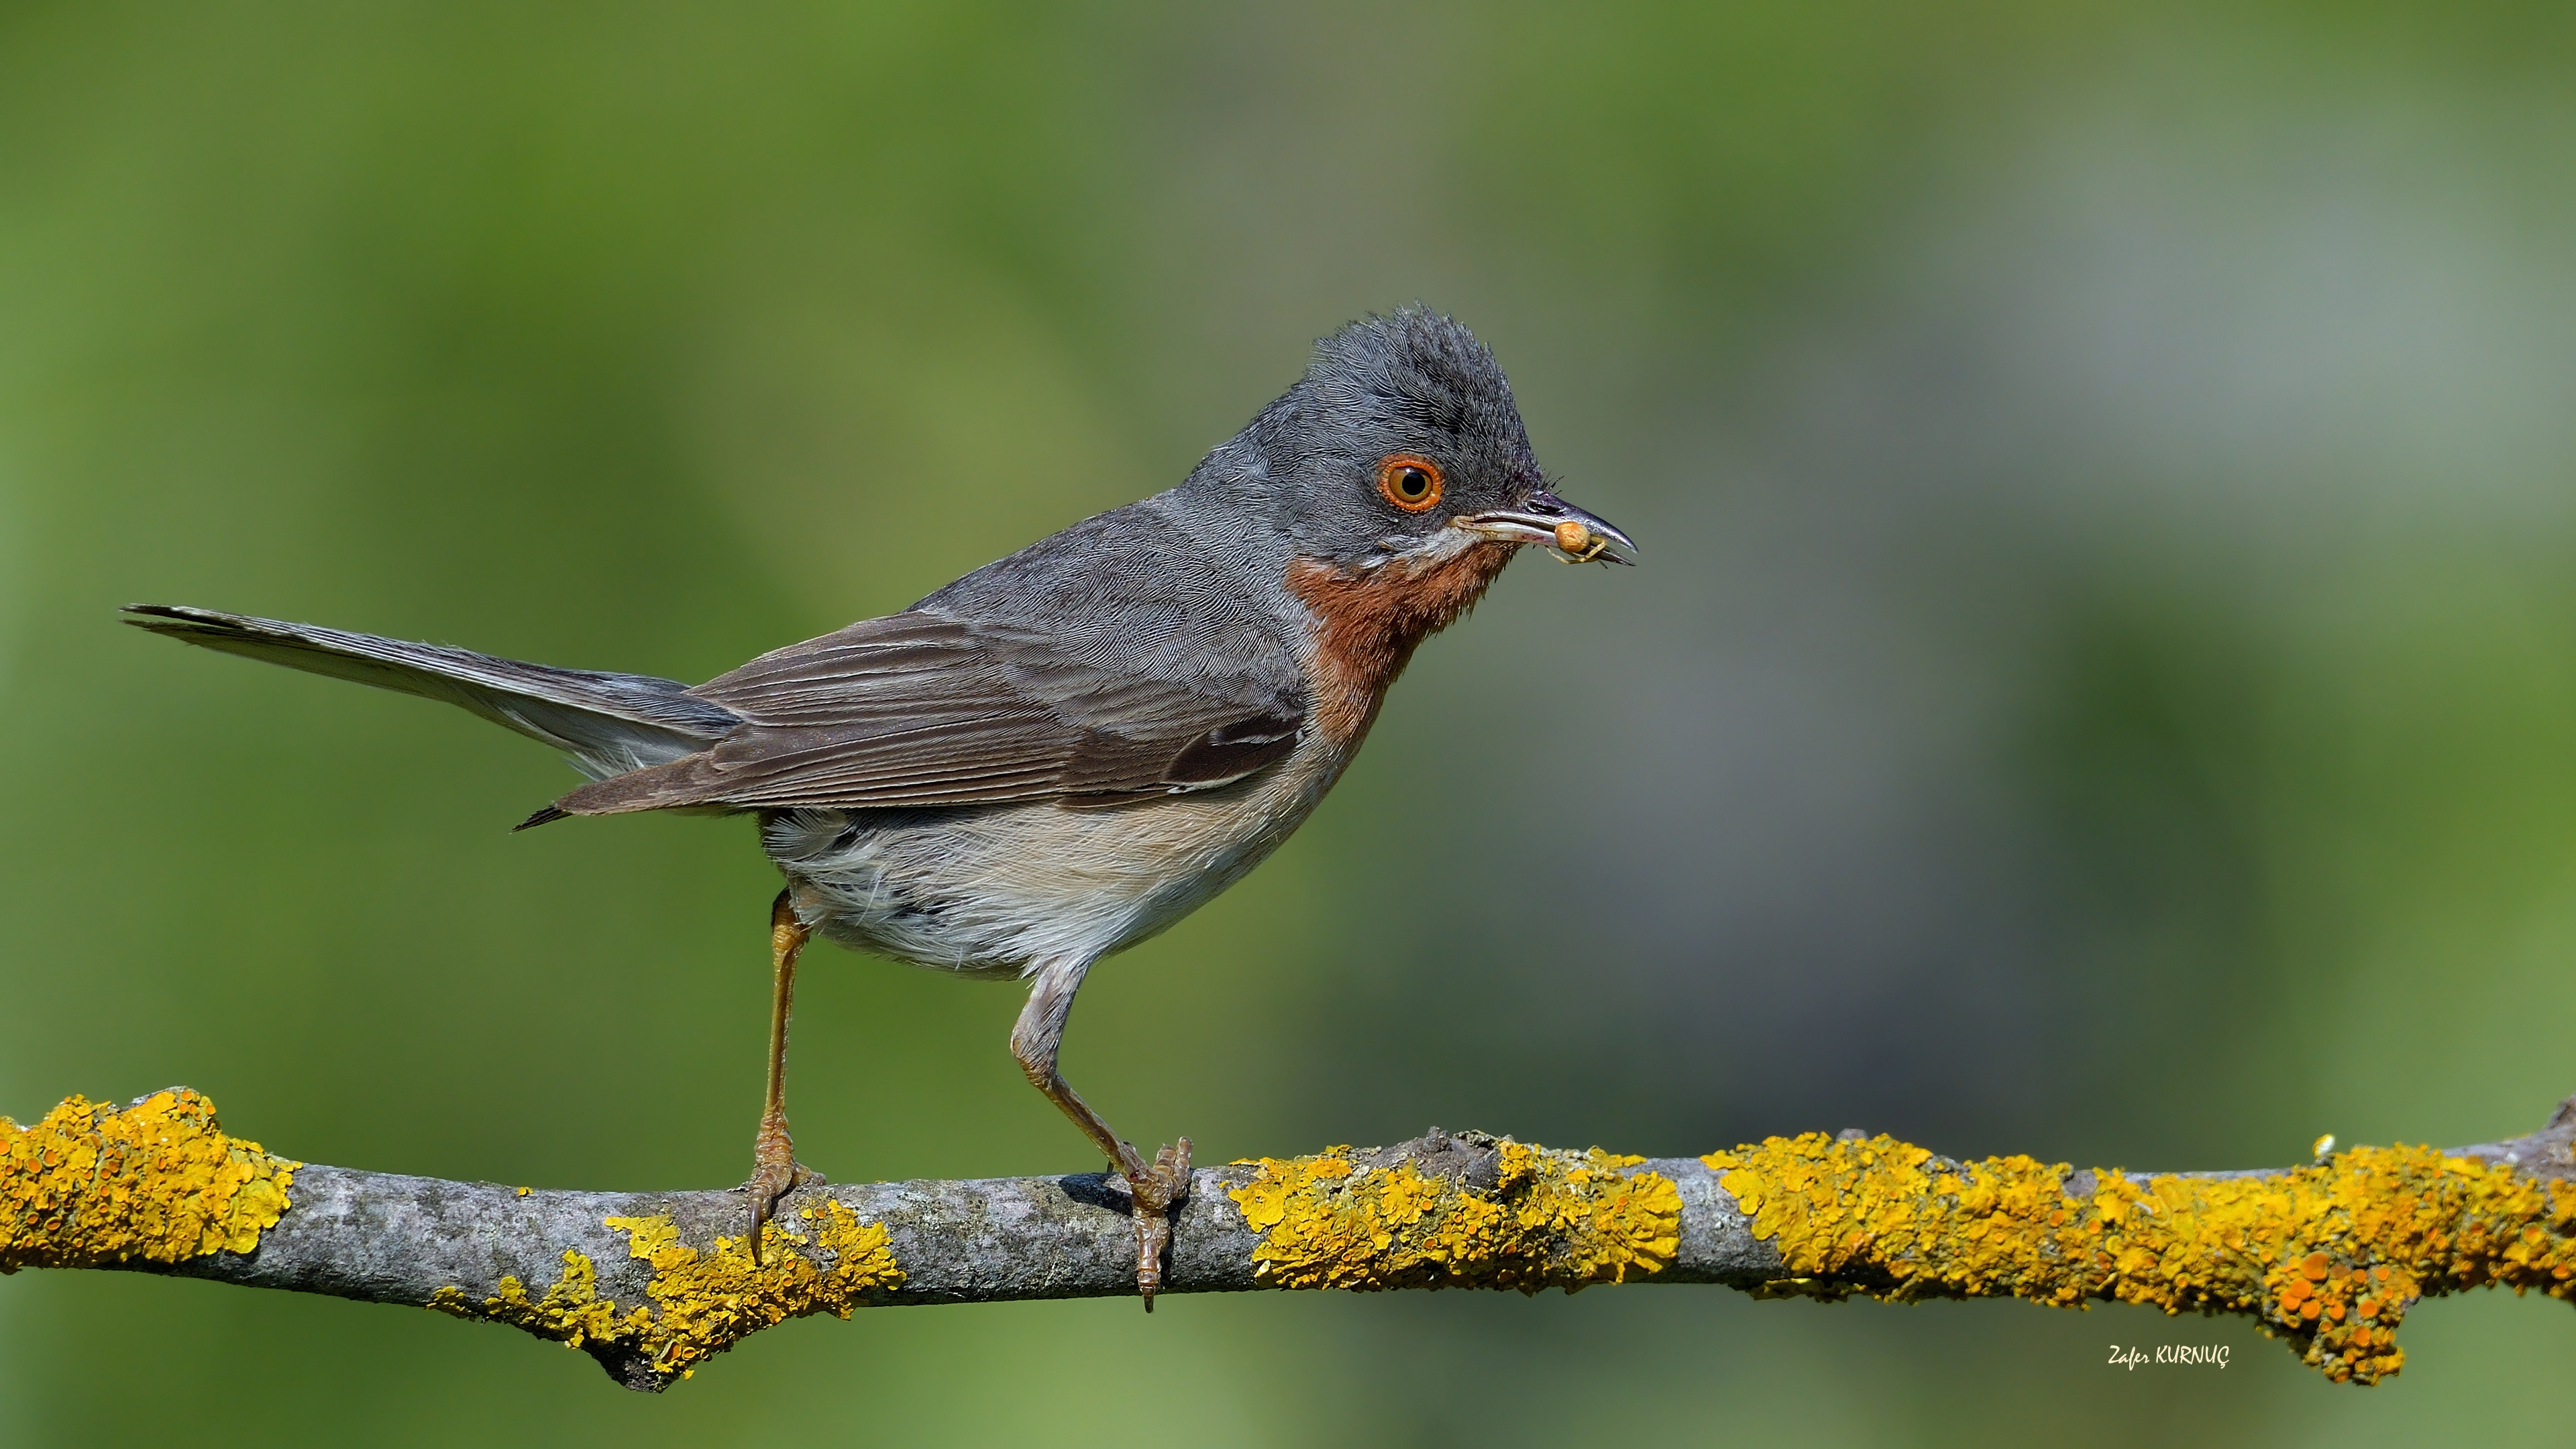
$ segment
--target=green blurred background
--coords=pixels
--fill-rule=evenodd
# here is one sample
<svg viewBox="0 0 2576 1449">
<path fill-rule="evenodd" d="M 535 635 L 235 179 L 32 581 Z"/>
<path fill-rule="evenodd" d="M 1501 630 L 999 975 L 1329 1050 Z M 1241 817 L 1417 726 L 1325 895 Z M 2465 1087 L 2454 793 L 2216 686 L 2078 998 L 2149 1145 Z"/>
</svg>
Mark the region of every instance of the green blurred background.
<svg viewBox="0 0 2576 1449">
<path fill-rule="evenodd" d="M 2295 1161 L 2313 1136 L 2458 1143 L 2531 1130 L 2576 1083 L 2576 166 L 2576 13 L 2555 5 L 1812 4 L 1549 8 L 10 4 L 0 19 L 0 998 L 0 1113 L 193 1084 L 244 1134 L 316 1162 L 552 1186 L 724 1185 L 743 1177 L 760 1080 L 769 871 L 747 822 L 641 818 L 504 829 L 575 779 L 543 751 L 449 709 L 173 647 L 115 624 L 120 601 L 182 601 L 689 680 L 911 598 L 1072 520 L 1169 485 L 1296 374 L 1313 335 L 1419 297 L 1476 326 L 1512 374 L 1543 462 L 1645 545 L 1638 571 L 1515 569 L 1470 623 L 1427 648 L 1332 802 L 1246 885 L 1092 978 L 1067 1070 L 1139 1142 L 1193 1133 L 1206 1160 L 1406 1137 L 1432 1123 L 1658 1154 L 1859 1124 L 1947 1149 L 2177 1168 Z M 2491 1294 L 2419 1309 L 2402 1379 L 2335 1389 L 2238 1323 L 2002 1304 L 1831 1307 L 1644 1286 L 1567 1297 L 1239 1297 L 886 1311 L 767 1332 L 660 1400 L 621 1393 L 582 1358 L 420 1312 L 121 1275 L 28 1273 L 0 1282 L 0 1391 L 10 1443 L 361 1441 L 1098 1443 L 2161 1442 L 2180 1436 L 2346 1445 L 2561 1433 L 2576 1314 Z M 1083 1171 L 1095 1164 L 1004 1053 L 1017 994 L 824 950 L 806 970 L 792 1090 L 802 1155 L 839 1179 Z M 2106 1344 L 2233 1343 L 2227 1370 L 2107 1368 Z"/>
</svg>

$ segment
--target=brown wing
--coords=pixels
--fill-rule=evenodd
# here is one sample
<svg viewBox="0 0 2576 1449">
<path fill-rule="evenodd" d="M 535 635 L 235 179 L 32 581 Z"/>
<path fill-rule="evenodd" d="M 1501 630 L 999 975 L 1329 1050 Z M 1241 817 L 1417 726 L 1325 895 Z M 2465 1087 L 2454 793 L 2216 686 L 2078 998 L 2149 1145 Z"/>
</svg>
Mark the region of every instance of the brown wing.
<svg viewBox="0 0 2576 1449">
<path fill-rule="evenodd" d="M 688 692 L 746 721 L 712 747 L 674 762 L 589 785 L 558 802 L 565 812 L 589 815 L 702 804 L 746 808 L 937 806 L 1199 788 L 1241 779 L 1293 750 L 1303 713 L 1299 702 L 1251 697 L 1237 680 L 1208 680 L 1198 687 L 1101 665 L 1049 638 L 918 610 L 860 624 L 766 655 Z"/>
</svg>

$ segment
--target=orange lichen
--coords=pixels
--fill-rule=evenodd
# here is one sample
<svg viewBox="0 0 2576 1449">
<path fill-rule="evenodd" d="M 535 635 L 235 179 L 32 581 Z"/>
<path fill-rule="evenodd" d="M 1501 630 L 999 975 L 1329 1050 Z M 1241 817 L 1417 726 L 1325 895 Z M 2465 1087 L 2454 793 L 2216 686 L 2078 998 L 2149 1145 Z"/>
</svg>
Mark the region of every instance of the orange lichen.
<svg viewBox="0 0 2576 1449">
<path fill-rule="evenodd" d="M 1504 1139 L 1497 1142 L 1497 1182 L 1491 1190 L 1422 1170 L 1410 1160 L 1379 1166 L 1353 1162 L 1346 1147 L 1295 1160 L 1261 1159 L 1252 1181 L 1228 1192 L 1263 1239 L 1253 1253 L 1256 1274 L 1285 1287 L 1371 1290 L 1420 1287 L 1509 1287 L 1532 1293 L 1553 1285 L 1571 1292 L 1593 1283 L 1624 1281 L 1631 1272 L 1650 1275 L 1669 1264 L 1677 1250 L 1681 1201 L 1676 1184 L 1657 1173 L 1624 1171 L 1644 1159 L 1536 1148 Z"/>
<path fill-rule="evenodd" d="M 181 1087 L 152 1094 L 122 1109 L 72 1096 L 28 1128 L 0 1116 L 0 1275 L 25 1267 L 95 1267 L 138 1261 L 171 1264 L 221 1251 L 248 1253 L 291 1206 L 287 1195 L 297 1163 L 271 1156 L 257 1144 L 223 1134 L 210 1101 Z"/>
<path fill-rule="evenodd" d="M 2392 1339 L 2403 1313 L 2422 1297 L 2494 1283 L 2569 1299 L 2576 1266 L 2576 1184 L 2518 1173 L 2509 1165 L 2410 1147 L 2351 1149 L 2320 1165 L 2249 1177 L 2152 1176 L 2134 1180 L 2114 1169 L 2086 1175 L 2018 1156 L 1955 1164 L 1885 1136 L 1847 1142 L 1812 1134 L 1704 1157 L 1759 1237 L 1778 1248 L 1785 1268 L 1777 1292 L 1864 1293 L 1889 1299 L 2010 1295 L 2067 1307 L 2099 1299 L 2209 1312 L 2251 1312 L 2333 1380 L 2369 1384 L 2398 1371 L 2405 1355 Z"/>
<path fill-rule="evenodd" d="M 598 1342 L 633 1347 L 664 1377 L 690 1375 L 695 1364 L 755 1331 L 794 1317 L 828 1311 L 845 1320 L 856 1307 L 879 1300 L 905 1281 L 881 1224 L 860 1222 L 840 1201 L 827 1199 L 818 1208 L 801 1208 L 797 1217 L 816 1224 L 810 1239 L 773 1221 L 765 1225 L 761 1261 L 753 1262 L 746 1239 L 719 1236 L 706 1254 L 681 1242 L 677 1228 L 668 1217 L 609 1217 L 603 1225 L 628 1234 L 630 1257 L 650 1262 L 654 1270 L 645 1290 L 654 1303 L 625 1309 L 598 1294 L 596 1266 L 578 1251 L 563 1253 L 564 1275 L 533 1300 L 517 1277 L 503 1276 L 495 1293 L 477 1302 L 453 1285 L 436 1291 L 428 1307 L 457 1316 L 500 1322 L 576 1348 Z M 823 1266 L 796 1249 L 809 1247 L 829 1256 Z"/>
</svg>

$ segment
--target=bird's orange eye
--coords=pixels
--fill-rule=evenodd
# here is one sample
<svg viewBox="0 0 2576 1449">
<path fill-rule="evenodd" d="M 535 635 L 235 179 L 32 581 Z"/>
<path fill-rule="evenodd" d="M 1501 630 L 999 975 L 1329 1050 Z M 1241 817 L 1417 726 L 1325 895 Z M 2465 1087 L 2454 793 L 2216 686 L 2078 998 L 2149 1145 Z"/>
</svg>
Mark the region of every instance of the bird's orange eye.
<svg viewBox="0 0 2576 1449">
<path fill-rule="evenodd" d="M 1420 512 L 1436 504 L 1441 496 L 1443 481 L 1441 471 L 1435 463 L 1418 455 L 1396 454 L 1388 457 L 1381 463 L 1378 473 L 1378 486 L 1381 493 L 1392 505 L 1407 512 Z"/>
</svg>

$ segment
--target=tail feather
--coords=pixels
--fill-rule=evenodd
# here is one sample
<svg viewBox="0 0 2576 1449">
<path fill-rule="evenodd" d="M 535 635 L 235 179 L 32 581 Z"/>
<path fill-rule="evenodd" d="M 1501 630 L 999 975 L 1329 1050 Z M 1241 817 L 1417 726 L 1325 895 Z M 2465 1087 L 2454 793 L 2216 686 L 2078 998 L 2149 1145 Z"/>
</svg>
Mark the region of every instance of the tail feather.
<svg viewBox="0 0 2576 1449">
<path fill-rule="evenodd" d="M 549 804 L 533 812 L 517 825 L 512 827 L 513 833 L 523 831 L 561 819 L 569 818 L 571 813 L 553 804 Z"/>
<path fill-rule="evenodd" d="M 681 758 L 705 748 L 742 723 L 732 712 L 687 695 L 679 682 L 646 676 L 563 669 L 494 657 L 450 647 L 407 642 L 333 629 L 168 605 L 129 605 L 123 612 L 128 623 L 181 641 L 346 680 L 453 703 L 487 719 L 562 750 L 590 778 L 601 779 Z"/>
</svg>

